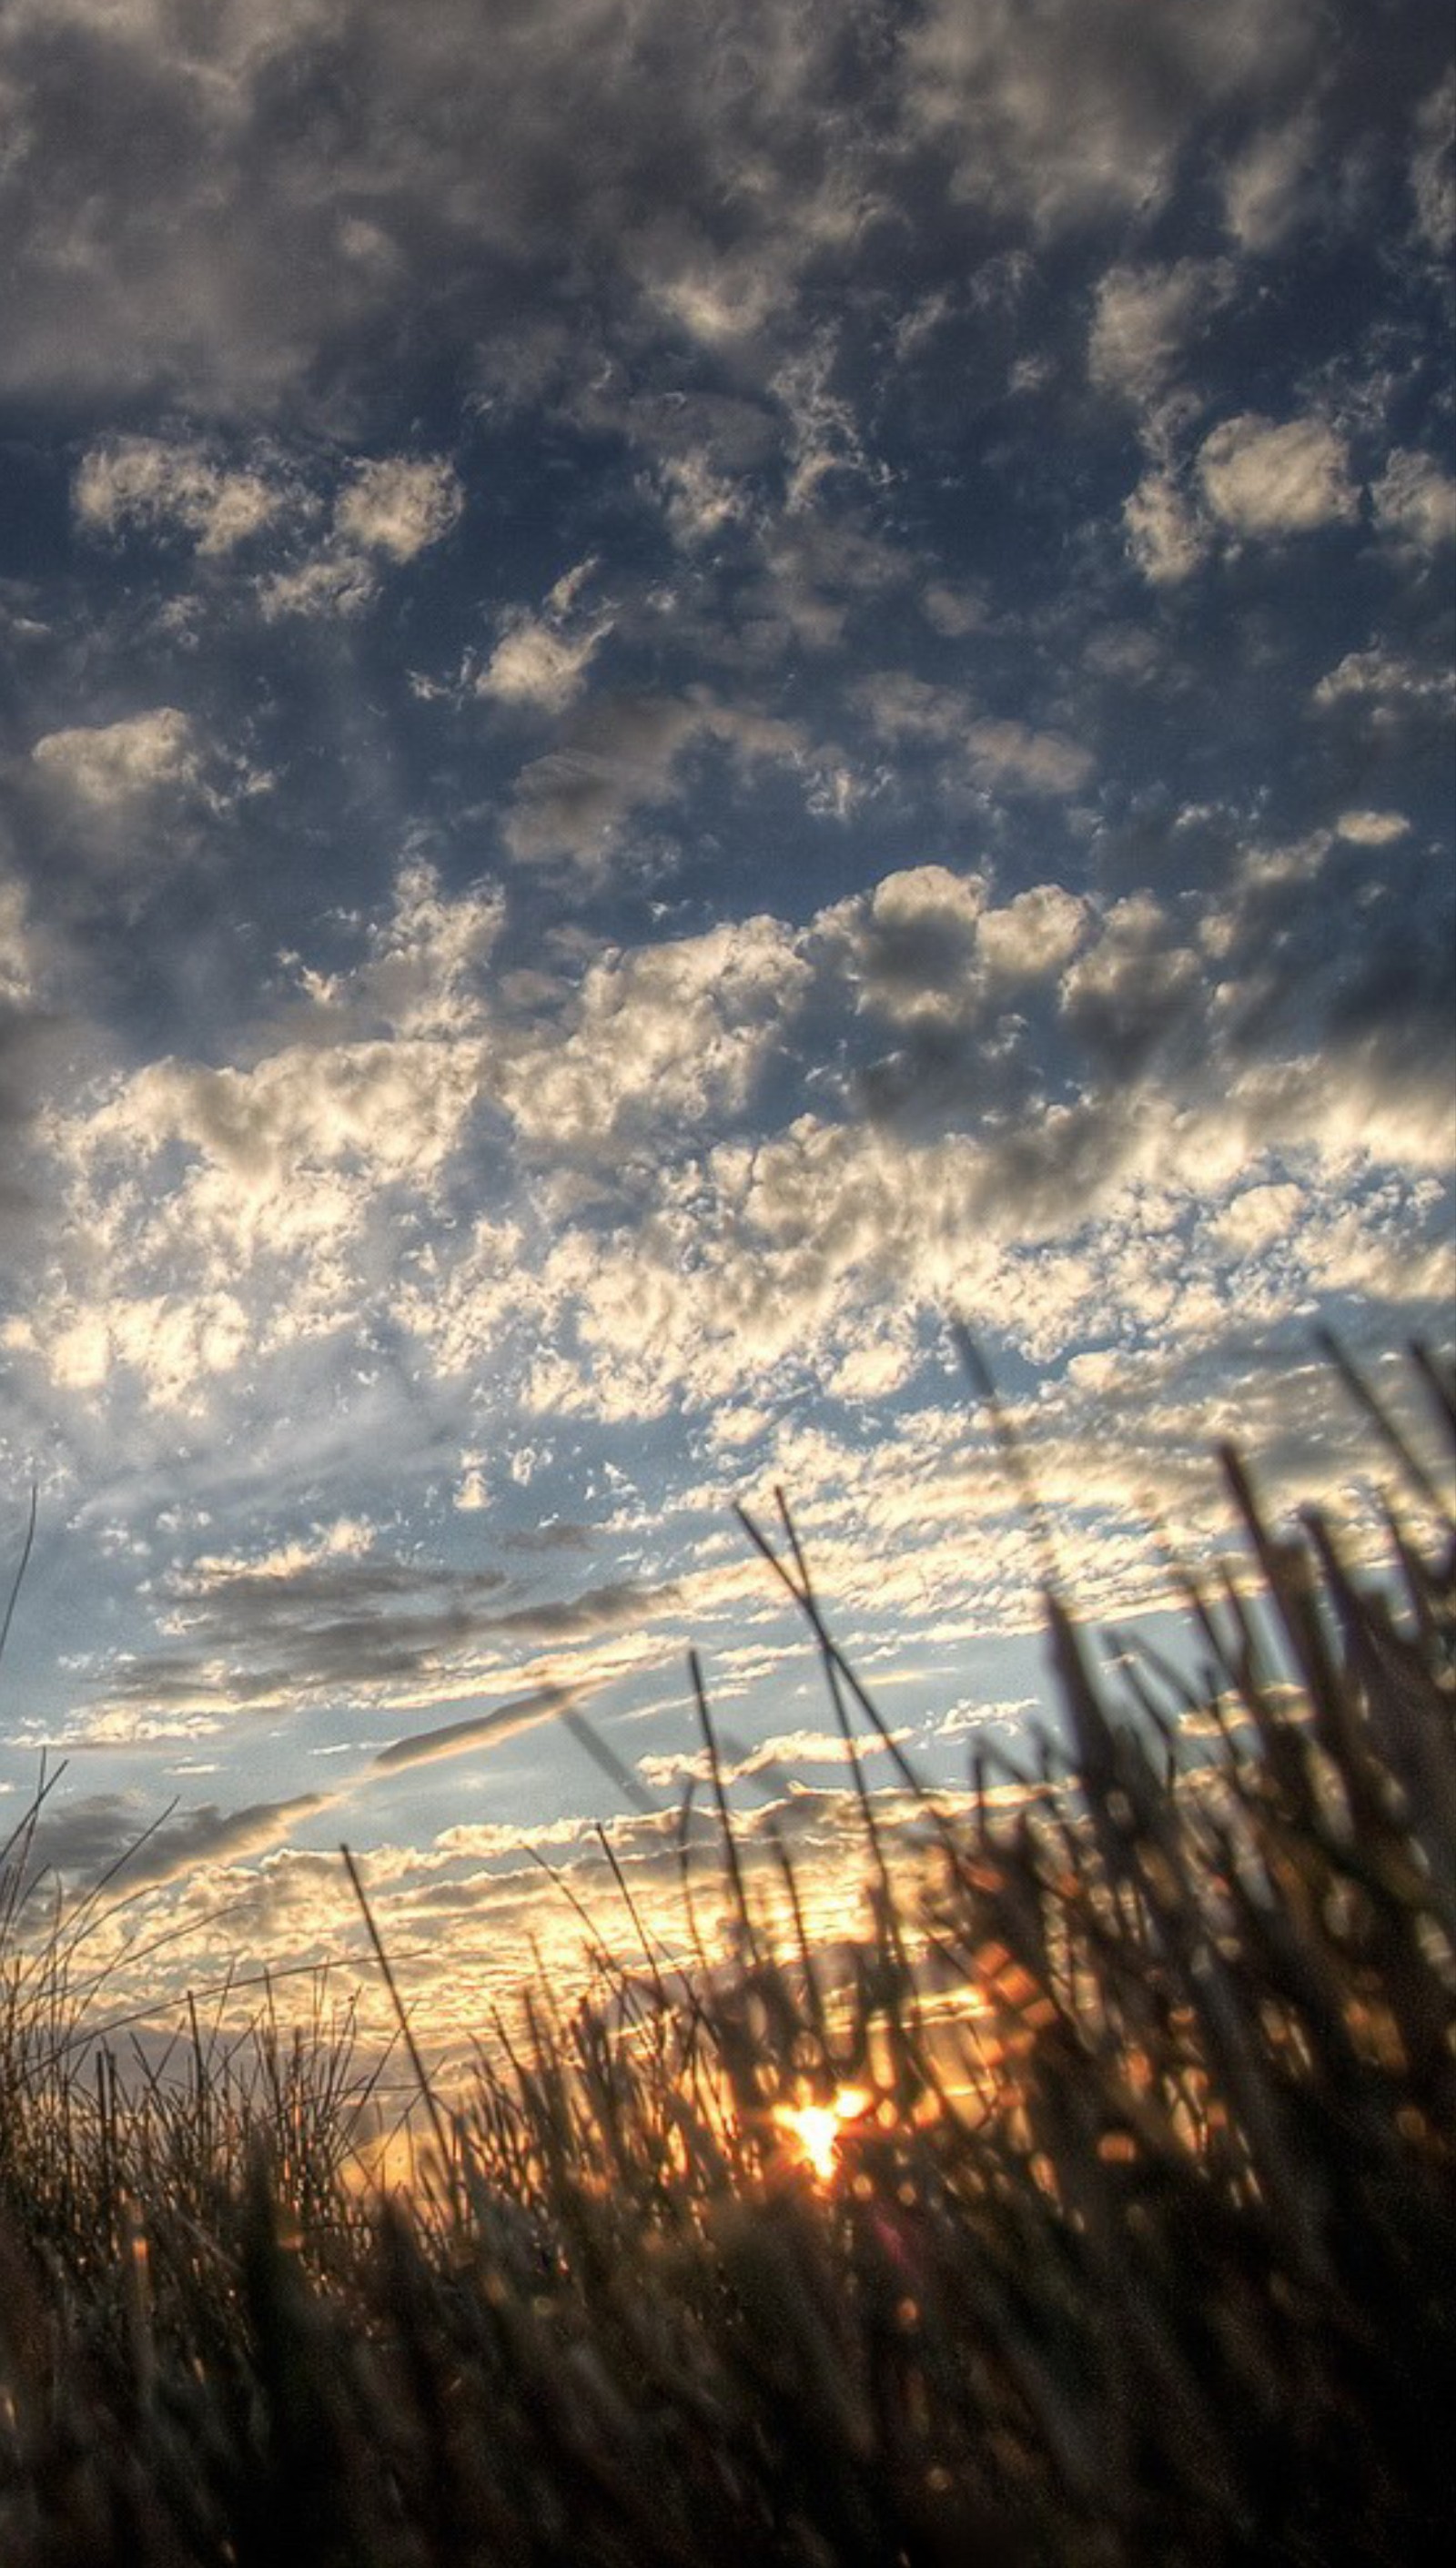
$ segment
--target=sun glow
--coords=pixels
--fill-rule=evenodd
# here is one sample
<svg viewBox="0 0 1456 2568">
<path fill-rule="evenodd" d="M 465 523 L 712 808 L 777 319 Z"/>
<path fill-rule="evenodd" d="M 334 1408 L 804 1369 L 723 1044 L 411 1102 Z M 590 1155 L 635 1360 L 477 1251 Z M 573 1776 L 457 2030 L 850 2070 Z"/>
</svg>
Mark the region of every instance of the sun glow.
<svg viewBox="0 0 1456 2568">
<path fill-rule="evenodd" d="M 777 2125 L 789 2135 L 803 2163 L 821 2184 L 831 2182 L 837 2168 L 839 2140 L 843 2127 L 865 2114 L 873 2099 L 866 2089 L 851 2087 L 838 2088 L 830 2099 L 798 2106 L 781 2105 L 775 2108 L 773 2117 Z"/>
</svg>

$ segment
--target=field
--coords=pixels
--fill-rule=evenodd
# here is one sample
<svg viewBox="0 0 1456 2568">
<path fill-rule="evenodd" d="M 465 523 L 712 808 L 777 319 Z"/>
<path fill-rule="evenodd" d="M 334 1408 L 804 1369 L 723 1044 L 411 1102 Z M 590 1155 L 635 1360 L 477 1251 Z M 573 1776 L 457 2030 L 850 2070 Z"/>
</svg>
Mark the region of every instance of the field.
<svg viewBox="0 0 1456 2568">
<path fill-rule="evenodd" d="M 5 2568 L 420 2567 L 460 2561 L 524 2568 L 1232 2568 L 1232 2563 L 1421 2562 L 1454 2512 L 1456 2465 L 1440 2382 L 1456 2354 L 1456 1531 L 1427 1472 L 1380 1413 L 1395 1493 L 1383 1567 L 1354 1569 L 1330 1520 L 1274 1531 L 1238 1458 L 1223 1463 L 1247 1541 L 1241 1575 L 1188 1585 L 1199 1681 L 1133 1657 L 1111 1679 L 1054 1598 L 1046 1607 L 1067 1750 L 978 1776 L 972 1816 L 921 1793 L 914 1831 L 886 1835 L 866 1794 L 862 1850 L 877 1925 L 832 1984 L 795 1918 L 792 1864 L 770 1881 L 741 1864 L 727 1796 L 719 1795 L 735 1952 L 667 1970 L 648 1935 L 633 1967 L 600 1959 L 579 2004 L 537 1991 L 524 2040 L 484 2027 L 474 2085 L 446 2095 L 419 2060 L 416 2181 L 393 2188 L 358 2173 L 372 2064 L 324 2018 L 221 2046 L 197 2024 L 169 2074 L 128 2079 L 105 2047 L 65 2048 L 75 2002 L 63 1927 L 37 1938 L 24 1823 L 5 1852 L 0 1909 L 0 2556 Z M 872 1733 L 879 1717 L 835 1647 L 786 1525 L 775 1556 L 797 1594 L 847 1730 Z M 1456 1442 L 1453 1383 L 1419 1357 L 1427 1422 Z"/>
</svg>

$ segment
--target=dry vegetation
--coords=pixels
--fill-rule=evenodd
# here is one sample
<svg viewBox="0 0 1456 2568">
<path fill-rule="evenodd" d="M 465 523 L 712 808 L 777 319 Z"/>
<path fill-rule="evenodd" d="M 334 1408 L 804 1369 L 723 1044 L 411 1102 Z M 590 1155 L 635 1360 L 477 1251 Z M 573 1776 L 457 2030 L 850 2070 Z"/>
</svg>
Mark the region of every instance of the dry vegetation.
<svg viewBox="0 0 1456 2568">
<path fill-rule="evenodd" d="M 1456 2492 L 1444 2394 L 1456 2328 L 1456 1534 L 1416 1464 L 1380 1579 L 1354 1578 L 1321 1518 L 1277 1539 L 1232 1459 L 1254 1576 L 1189 1595 L 1207 1666 L 1199 1685 L 1133 1665 L 1111 1693 L 1065 1614 L 1049 1608 L 1070 1759 L 1058 1778 L 946 1819 L 927 1796 L 914 1858 L 870 1832 L 866 1855 L 878 1924 L 849 1991 L 829 1992 L 807 1947 L 765 1942 L 752 1884 L 739 1881 L 738 1960 L 670 1980 L 638 1961 L 566 2014 L 540 1993 L 527 2043 L 491 2042 L 465 2104 L 421 2103 L 428 2186 L 408 2197 L 362 2188 L 349 2172 L 363 2075 L 344 2027 L 321 2021 L 224 2049 L 194 2023 L 180 2067 L 142 2083 L 67 2044 L 77 1999 L 60 1934 L 41 1951 L 24 1905 L 26 1831 L 9 1848 L 0 1934 L 0 2555 L 7 2568 L 500 2564 L 517 2568 L 730 2568 L 1044 2563 L 1046 2568 L 1231 2568 L 1231 2562 L 1418 2562 L 1432 2554 Z M 810 2166 L 784 2111 L 859 2090 L 827 2177 Z M 801 1595 L 847 1726 L 875 1720 L 828 1636 L 787 1533 L 780 1570 Z M 1456 1438 L 1452 1383 L 1422 1359 L 1428 1405 Z"/>
</svg>

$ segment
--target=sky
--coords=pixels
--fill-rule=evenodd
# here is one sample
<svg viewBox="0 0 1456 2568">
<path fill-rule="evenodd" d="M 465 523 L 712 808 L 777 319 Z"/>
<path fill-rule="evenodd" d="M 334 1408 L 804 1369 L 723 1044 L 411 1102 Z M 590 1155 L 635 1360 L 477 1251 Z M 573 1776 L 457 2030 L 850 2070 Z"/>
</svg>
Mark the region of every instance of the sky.
<svg viewBox="0 0 1456 2568">
<path fill-rule="evenodd" d="M 953 1794 L 976 1743 L 1014 1744 L 1043 1694 L 1037 1548 L 956 1348 L 964 1324 L 996 1373 L 1078 1610 L 1162 1632 L 1172 1550 L 1198 1560 L 1231 1538 L 1209 1449 L 1238 1434 L 1280 1505 L 1319 1492 L 1366 1523 L 1378 1471 L 1313 1336 L 1332 1325 L 1382 1382 L 1405 1340 L 1449 1335 L 1453 1283 L 1452 308 L 1456 88 L 1445 8 L 1399 0 L 6 0 L 0 55 L 0 1583 L 38 1525 L 0 1676 L 0 1833 L 63 1760 L 39 1842 L 67 1900 L 136 1848 L 86 1930 L 114 2003 L 358 1946 L 337 1843 L 355 1845 L 430 2026 L 459 2035 L 540 1949 L 564 1971 L 581 1924 L 540 1866 L 597 1895 L 603 1822 L 640 1885 L 666 1884 L 679 1798 L 702 1765 L 685 1654 L 699 1647 L 750 1838 L 784 1827 L 834 1928 L 859 1895 L 843 1746 L 788 1604 L 732 1514 L 786 1491 L 829 1611 L 910 1757 Z"/>
</svg>

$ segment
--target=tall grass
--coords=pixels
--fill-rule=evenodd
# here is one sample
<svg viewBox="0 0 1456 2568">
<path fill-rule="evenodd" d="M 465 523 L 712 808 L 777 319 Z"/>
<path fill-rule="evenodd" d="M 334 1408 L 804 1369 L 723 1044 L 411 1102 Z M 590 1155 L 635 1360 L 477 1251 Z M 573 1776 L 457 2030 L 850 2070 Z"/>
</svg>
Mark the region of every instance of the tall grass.
<svg viewBox="0 0 1456 2568">
<path fill-rule="evenodd" d="M 746 2568 L 749 2561 L 943 2568 L 974 2560 L 1073 2568 L 1424 2561 L 1453 2519 L 1456 2473 L 1442 2390 L 1456 2350 L 1456 1533 L 1426 1472 L 1396 1450 L 1408 1480 L 1381 1575 L 1356 1575 L 1322 1515 L 1276 1533 L 1236 1456 L 1224 1465 L 1248 1541 L 1249 1575 L 1188 1586 L 1200 1681 L 1134 1658 L 1111 1680 L 1054 1598 L 1047 1615 L 1067 1751 L 945 1810 L 902 1769 L 920 1816 L 913 1850 L 861 1802 L 874 1930 L 833 1985 L 805 1931 L 787 1856 L 769 1893 L 742 1861 L 726 1793 L 717 1804 L 739 1937 L 734 1965 L 609 1967 L 569 2010 L 537 1991 L 521 2041 L 484 2027 L 474 2088 L 421 2117 L 422 2180 L 408 2195 L 360 2185 L 349 2166 L 368 2070 L 322 2004 L 289 2035 L 267 2016 L 242 2045 L 190 2023 L 176 2061 L 138 2081 L 56 2039 L 69 1995 L 66 1924 L 42 1948 L 16 1928 L 27 1831 L 9 1849 L 0 1936 L 0 2555 L 7 2568 L 519 2563 L 519 2568 Z M 764 1549 L 804 1610 L 850 1738 L 878 1717 L 834 1643 L 788 1520 Z M 1427 1360 L 1421 1378 L 1444 1434 L 1456 1442 L 1454 1386 Z M 792 2116 L 818 2101 L 819 2172 Z M 705 1742 L 719 1782 L 712 1707 L 699 1697 Z"/>
</svg>

